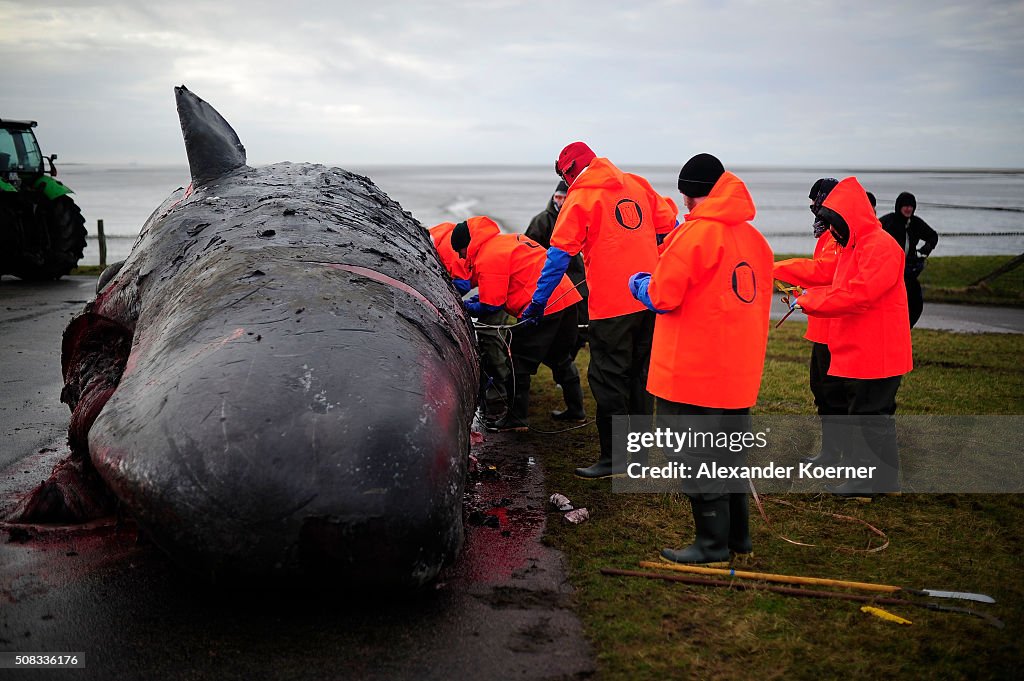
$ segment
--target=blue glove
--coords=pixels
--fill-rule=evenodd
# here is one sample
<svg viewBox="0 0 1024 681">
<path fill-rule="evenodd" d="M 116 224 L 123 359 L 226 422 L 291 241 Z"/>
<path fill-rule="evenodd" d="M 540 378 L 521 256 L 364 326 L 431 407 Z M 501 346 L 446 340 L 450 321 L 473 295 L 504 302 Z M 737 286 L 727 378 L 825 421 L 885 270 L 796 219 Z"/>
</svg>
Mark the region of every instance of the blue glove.
<svg viewBox="0 0 1024 681">
<path fill-rule="evenodd" d="M 537 324 L 543 316 L 546 305 L 546 303 L 540 302 L 533 300 L 524 310 L 519 320 L 525 325 Z"/>
<path fill-rule="evenodd" d="M 788 291 L 782 296 L 781 301 L 788 306 L 790 312 L 792 312 L 798 305 L 797 299 L 808 292 L 802 288 L 797 288 Z"/>
<path fill-rule="evenodd" d="M 648 292 L 651 276 L 651 274 L 646 272 L 638 272 L 631 276 L 628 282 L 630 291 L 634 298 L 642 303 L 649 309 L 659 314 L 667 313 L 667 310 L 660 310 L 654 307 L 652 303 Z"/>
<path fill-rule="evenodd" d="M 666 233 L 660 233 L 656 235 L 658 245 L 660 246 L 664 241 L 672 232 L 674 229 L 678 228 L 680 222 L 676 218 L 674 227 Z"/>
<path fill-rule="evenodd" d="M 638 300 L 642 301 L 640 294 L 642 282 L 642 289 L 645 293 L 649 283 L 651 274 L 646 272 L 637 272 L 629 278 L 628 283 L 631 294 Z"/>
<path fill-rule="evenodd" d="M 488 315 L 503 309 L 502 306 L 497 306 L 481 303 L 479 300 L 479 295 L 475 295 L 470 298 L 463 301 L 463 305 L 470 315 L 477 318 Z"/>
<path fill-rule="evenodd" d="M 547 258 L 538 279 L 537 286 L 532 298 L 534 303 L 539 303 L 542 311 L 550 297 L 566 272 L 572 257 L 566 252 L 556 247 L 550 247 L 547 251 Z"/>
<path fill-rule="evenodd" d="M 473 287 L 470 280 L 464 279 L 453 279 L 452 281 L 456 289 L 460 295 L 464 295 L 468 293 Z"/>
</svg>

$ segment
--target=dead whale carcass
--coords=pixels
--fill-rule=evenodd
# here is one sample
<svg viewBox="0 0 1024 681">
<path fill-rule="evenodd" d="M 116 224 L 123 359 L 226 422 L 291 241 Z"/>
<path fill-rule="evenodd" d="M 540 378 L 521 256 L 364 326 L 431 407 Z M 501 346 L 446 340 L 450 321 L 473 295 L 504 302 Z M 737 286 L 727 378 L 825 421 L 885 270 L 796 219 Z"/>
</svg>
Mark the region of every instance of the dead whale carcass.
<svg viewBox="0 0 1024 681">
<path fill-rule="evenodd" d="M 175 93 L 194 185 L 173 195 L 149 218 L 129 258 L 64 334 L 65 399 L 73 408 L 70 438 L 74 453 L 85 449 L 103 482 L 166 552 L 189 567 L 213 575 L 299 575 L 314 572 L 372 582 L 420 584 L 433 578 L 462 545 L 461 506 L 477 380 L 471 326 L 431 244 L 427 231 L 363 176 L 319 165 L 282 163 L 256 169 L 245 165 L 245 151 L 231 127 L 205 102 L 181 86 Z"/>
</svg>

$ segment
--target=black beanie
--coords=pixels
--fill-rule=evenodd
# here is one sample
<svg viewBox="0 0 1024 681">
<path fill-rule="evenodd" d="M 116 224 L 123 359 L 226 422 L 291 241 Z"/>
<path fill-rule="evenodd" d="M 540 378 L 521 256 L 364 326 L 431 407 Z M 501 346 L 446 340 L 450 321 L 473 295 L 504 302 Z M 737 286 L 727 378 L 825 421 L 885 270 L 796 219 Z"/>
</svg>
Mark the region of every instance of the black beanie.
<svg viewBox="0 0 1024 681">
<path fill-rule="evenodd" d="M 903 206 L 912 206 L 916 210 L 916 199 L 914 195 L 908 192 L 903 192 L 897 196 L 895 204 L 895 211 L 899 212 Z"/>
<path fill-rule="evenodd" d="M 810 189 L 808 197 L 810 200 L 815 201 L 823 189 L 825 190 L 825 195 L 822 199 L 827 196 L 830 191 L 838 184 L 838 179 L 831 177 L 826 178 L 820 178 L 815 181 Z"/>
<path fill-rule="evenodd" d="M 463 221 L 456 225 L 452 232 L 450 241 L 452 249 L 457 252 L 468 246 L 471 240 L 471 237 L 467 222 Z"/>
<path fill-rule="evenodd" d="M 839 181 L 835 178 L 829 177 L 827 178 L 821 178 L 815 181 L 810 190 L 808 198 L 811 199 L 814 204 L 815 209 L 820 207 L 833 189 L 836 187 Z"/>
<path fill-rule="evenodd" d="M 567 193 L 568 189 L 567 183 L 562 179 L 557 185 L 554 193 L 559 193 L 563 194 Z"/>
<path fill-rule="evenodd" d="M 694 156 L 683 166 L 679 173 L 678 188 L 681 193 L 692 198 L 706 197 L 725 170 L 720 160 L 710 154 L 702 153 Z"/>
</svg>

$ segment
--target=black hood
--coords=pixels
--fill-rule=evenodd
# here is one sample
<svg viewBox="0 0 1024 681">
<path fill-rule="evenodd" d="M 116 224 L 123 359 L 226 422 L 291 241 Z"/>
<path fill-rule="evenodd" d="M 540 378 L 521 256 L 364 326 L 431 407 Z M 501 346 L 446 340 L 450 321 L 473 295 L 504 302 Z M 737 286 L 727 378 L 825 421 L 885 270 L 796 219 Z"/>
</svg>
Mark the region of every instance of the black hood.
<svg viewBox="0 0 1024 681">
<path fill-rule="evenodd" d="M 914 195 L 908 192 L 902 192 L 897 198 L 895 204 L 895 212 L 899 213 L 902 207 L 908 205 L 914 208 L 916 213 L 916 199 Z"/>
</svg>

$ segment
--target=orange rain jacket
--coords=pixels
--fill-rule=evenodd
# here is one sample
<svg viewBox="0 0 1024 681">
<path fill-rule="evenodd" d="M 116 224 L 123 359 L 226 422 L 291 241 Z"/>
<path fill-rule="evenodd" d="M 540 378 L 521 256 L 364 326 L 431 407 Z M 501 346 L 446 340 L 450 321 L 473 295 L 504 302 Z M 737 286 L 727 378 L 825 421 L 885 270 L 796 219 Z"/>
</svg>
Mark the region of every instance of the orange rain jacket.
<svg viewBox="0 0 1024 681">
<path fill-rule="evenodd" d="M 479 301 L 484 304 L 504 307 L 507 312 L 518 318 L 531 301 L 540 274 L 546 260 L 546 248 L 522 234 L 501 234 L 499 228 L 491 219 L 484 217 L 475 217 L 467 220 L 471 238 L 467 251 L 466 261 L 469 270 L 471 283 L 479 288 Z M 582 298 L 567 275 L 563 276 L 551 296 L 544 314 L 549 315 L 580 302 Z"/>
<path fill-rule="evenodd" d="M 658 194 L 645 178 L 618 170 L 607 158 L 594 159 L 570 187 L 553 229 L 550 245 L 574 256 L 582 251 L 589 290 L 588 307 L 590 319 L 600 319 L 624 315 L 646 309 L 644 305 L 631 296 L 628 285 L 628 278 L 637 271 L 652 271 L 658 260 L 657 234 L 667 234 L 675 227 L 678 211 L 674 201 Z"/>
<path fill-rule="evenodd" d="M 456 225 L 455 223 L 445 222 L 432 227 L 428 230 L 443 266 L 453 279 L 463 279 L 468 280 L 470 277 L 466 264 L 451 247 L 451 235 Z"/>
<path fill-rule="evenodd" d="M 809 317 L 829 318 L 828 344 L 831 355 L 829 375 L 860 379 L 888 378 L 908 373 L 912 368 L 912 350 L 906 290 L 903 275 L 904 254 L 895 240 L 883 230 L 871 207 L 864 189 L 854 176 L 841 180 L 822 204 L 843 217 L 850 229 L 849 241 L 835 262 L 834 276 L 830 285 L 811 289 L 797 301 Z"/>
<path fill-rule="evenodd" d="M 761 380 L 766 349 L 773 281 L 773 254 L 764 236 L 748 222 L 755 216 L 755 205 L 743 181 L 728 171 L 721 176 L 706 199 L 685 216 L 685 222 L 665 239 L 662 255 L 651 277 L 648 293 L 655 309 L 667 311 L 656 319 L 647 389 L 651 393 L 669 401 L 713 408 L 740 409 L 755 405 Z"/>
<path fill-rule="evenodd" d="M 777 262 L 774 266 L 774 278 L 806 289 L 816 287 L 831 285 L 840 248 L 829 231 L 825 231 L 817 240 L 812 258 L 794 258 Z M 828 339 L 829 319 L 822 317 L 808 317 L 807 328 L 804 338 L 815 343 L 826 344 Z"/>
</svg>

